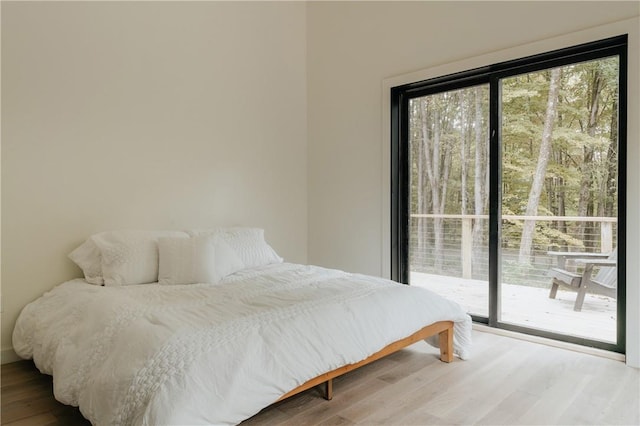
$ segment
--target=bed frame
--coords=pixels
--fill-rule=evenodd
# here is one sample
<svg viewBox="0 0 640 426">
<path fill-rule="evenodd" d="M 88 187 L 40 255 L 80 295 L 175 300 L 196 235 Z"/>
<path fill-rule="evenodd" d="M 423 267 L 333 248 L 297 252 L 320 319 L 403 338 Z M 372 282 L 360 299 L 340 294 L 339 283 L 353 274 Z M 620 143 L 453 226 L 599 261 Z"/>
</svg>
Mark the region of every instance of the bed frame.
<svg viewBox="0 0 640 426">
<path fill-rule="evenodd" d="M 441 361 L 449 363 L 453 361 L 453 321 L 440 321 L 427 326 L 421 329 L 415 333 L 405 338 L 392 343 L 360 362 L 343 366 L 329 372 L 320 375 L 306 382 L 287 393 L 277 400 L 281 401 L 323 383 L 325 387 L 324 398 L 331 401 L 333 395 L 333 379 L 400 350 L 416 342 L 438 334 L 439 338 L 440 357 Z"/>
</svg>

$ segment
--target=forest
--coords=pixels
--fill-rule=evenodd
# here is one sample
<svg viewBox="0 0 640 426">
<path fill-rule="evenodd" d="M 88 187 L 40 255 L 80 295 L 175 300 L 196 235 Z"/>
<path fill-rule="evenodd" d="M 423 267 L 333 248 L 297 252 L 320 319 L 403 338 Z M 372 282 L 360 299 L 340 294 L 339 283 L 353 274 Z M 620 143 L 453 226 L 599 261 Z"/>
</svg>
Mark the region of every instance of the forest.
<svg viewBox="0 0 640 426">
<path fill-rule="evenodd" d="M 548 250 L 599 251 L 605 244 L 602 236 L 609 232 L 615 245 L 617 208 L 618 128 L 618 57 L 612 57 L 500 79 L 501 224 L 503 260 L 521 272 L 534 268 L 538 258 L 545 257 Z M 489 182 L 489 85 L 482 85 L 410 99 L 409 107 L 411 183 L 411 219 L 410 246 L 412 270 L 441 273 L 459 268 L 461 239 L 467 240 L 471 251 L 474 277 L 486 277 Z"/>
</svg>

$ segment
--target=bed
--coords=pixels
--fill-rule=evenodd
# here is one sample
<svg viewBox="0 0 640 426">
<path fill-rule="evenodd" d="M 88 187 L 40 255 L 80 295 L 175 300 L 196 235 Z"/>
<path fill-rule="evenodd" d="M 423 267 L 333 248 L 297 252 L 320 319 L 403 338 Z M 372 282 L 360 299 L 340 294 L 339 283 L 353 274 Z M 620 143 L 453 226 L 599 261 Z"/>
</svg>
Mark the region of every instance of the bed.
<svg viewBox="0 0 640 426">
<path fill-rule="evenodd" d="M 459 306 L 424 289 L 401 285 L 384 279 L 312 266 L 285 263 L 261 242 L 262 254 L 268 251 L 271 262 L 256 261 L 255 245 L 227 238 L 223 246 L 229 257 L 239 254 L 235 269 L 219 263 L 207 273 L 193 263 L 193 253 L 204 251 L 192 233 L 179 244 L 190 246 L 189 250 L 173 250 L 174 258 L 183 259 L 168 268 L 173 276 L 188 275 L 189 285 L 167 280 L 167 250 L 163 250 L 164 237 L 144 246 L 152 255 L 145 255 L 156 272 L 156 282 L 125 286 L 128 278 L 145 275 L 138 270 L 141 259 L 134 259 L 120 270 L 121 285 L 107 285 L 113 278 L 106 255 L 123 260 L 122 250 L 109 254 L 108 245 L 100 246 L 104 285 L 89 284 L 87 276 L 60 284 L 24 308 L 14 328 L 13 347 L 22 358 L 32 358 L 41 372 L 54 376 L 54 396 L 62 403 L 79 407 L 83 415 L 95 425 L 238 424 L 272 403 L 324 382 L 330 399 L 332 378 L 431 335 L 432 344 L 440 345 L 442 360 L 450 362 L 454 353 L 464 359 L 469 355 L 471 319 Z M 219 245 L 207 255 L 225 258 Z M 139 246 L 124 259 L 141 255 Z M 197 282 L 200 277 L 211 278 L 214 282 Z M 156 262 L 151 261 L 155 248 Z"/>
</svg>

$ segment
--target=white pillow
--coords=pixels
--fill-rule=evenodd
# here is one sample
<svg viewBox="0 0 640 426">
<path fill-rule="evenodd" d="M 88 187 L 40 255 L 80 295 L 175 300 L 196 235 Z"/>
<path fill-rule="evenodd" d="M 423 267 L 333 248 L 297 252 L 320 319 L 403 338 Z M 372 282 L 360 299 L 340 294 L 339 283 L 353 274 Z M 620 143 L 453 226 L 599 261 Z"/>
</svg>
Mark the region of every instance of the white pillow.
<svg viewBox="0 0 640 426">
<path fill-rule="evenodd" d="M 233 249 L 243 263 L 245 268 L 253 268 L 275 263 L 281 263 L 284 261 L 264 239 L 264 230 L 257 228 L 222 228 L 215 230 L 191 230 L 186 232 L 191 236 L 208 235 L 217 235 Z"/>
<path fill-rule="evenodd" d="M 102 259 L 101 264 L 103 277 L 105 286 L 118 286 L 150 283 L 158 281 L 158 252 L 157 239 L 163 237 L 186 237 L 185 232 L 171 231 L 126 231 L 110 231 L 93 235 L 91 238 L 100 251 Z"/>
<path fill-rule="evenodd" d="M 190 238 L 186 237 L 162 238 L 158 239 L 159 257 L 159 273 L 158 280 L 160 284 L 175 285 L 201 283 L 217 283 L 223 278 L 243 268 L 243 264 L 232 249 L 222 240 L 213 235 L 202 235 Z"/>
<path fill-rule="evenodd" d="M 244 264 L 236 252 L 220 237 L 214 235 L 207 238 L 213 238 L 215 243 L 215 263 L 216 267 L 222 279 L 223 278 L 245 268 Z"/>
<path fill-rule="evenodd" d="M 102 285 L 104 282 L 102 275 L 102 268 L 101 264 L 102 260 L 100 250 L 92 239 L 87 239 L 86 241 L 70 253 L 68 257 L 82 269 L 86 280 L 89 283 L 97 285 Z"/>
</svg>

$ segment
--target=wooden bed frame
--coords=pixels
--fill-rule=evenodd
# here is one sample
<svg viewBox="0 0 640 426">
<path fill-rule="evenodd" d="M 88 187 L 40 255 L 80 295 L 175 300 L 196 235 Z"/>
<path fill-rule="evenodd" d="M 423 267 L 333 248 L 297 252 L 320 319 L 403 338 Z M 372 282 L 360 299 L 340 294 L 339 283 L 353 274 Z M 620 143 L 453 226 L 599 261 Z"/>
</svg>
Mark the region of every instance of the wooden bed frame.
<svg viewBox="0 0 640 426">
<path fill-rule="evenodd" d="M 372 362 L 398 351 L 416 342 L 438 334 L 439 338 L 440 357 L 441 361 L 449 363 L 453 361 L 453 321 L 440 321 L 427 326 L 421 329 L 415 333 L 405 338 L 392 343 L 365 359 L 357 363 L 343 366 L 329 372 L 320 375 L 306 382 L 282 396 L 277 401 L 281 401 L 318 385 L 325 384 L 325 399 L 331 400 L 333 396 L 333 379 Z"/>
</svg>

